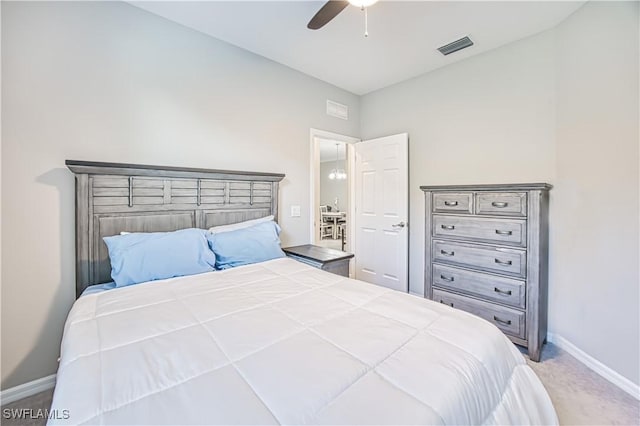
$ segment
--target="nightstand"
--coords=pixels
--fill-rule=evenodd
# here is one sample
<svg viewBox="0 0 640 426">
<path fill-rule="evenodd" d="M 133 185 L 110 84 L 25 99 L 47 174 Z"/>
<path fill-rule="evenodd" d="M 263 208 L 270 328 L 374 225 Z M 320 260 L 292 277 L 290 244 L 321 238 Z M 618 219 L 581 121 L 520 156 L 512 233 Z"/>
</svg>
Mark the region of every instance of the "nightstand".
<svg viewBox="0 0 640 426">
<path fill-rule="evenodd" d="M 287 256 L 314 267 L 339 275 L 349 277 L 349 260 L 355 256 L 353 254 L 334 249 L 307 244 L 293 247 L 283 248 Z"/>
</svg>

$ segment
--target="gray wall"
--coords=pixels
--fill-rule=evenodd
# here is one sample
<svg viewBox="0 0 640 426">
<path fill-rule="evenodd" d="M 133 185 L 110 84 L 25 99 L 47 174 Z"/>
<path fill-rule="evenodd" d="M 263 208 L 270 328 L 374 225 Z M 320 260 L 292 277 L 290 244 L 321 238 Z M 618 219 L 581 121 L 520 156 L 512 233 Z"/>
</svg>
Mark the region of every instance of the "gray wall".
<svg viewBox="0 0 640 426">
<path fill-rule="evenodd" d="M 407 131 L 410 135 L 410 227 L 410 289 L 417 294 L 423 291 L 424 200 L 419 185 L 548 181 L 556 186 L 551 192 L 550 331 L 556 333 L 635 383 L 640 383 L 639 349 L 638 200 L 638 2 L 589 2 L 557 28 L 365 96 L 361 99 L 361 135 L 363 139 Z"/>
<path fill-rule="evenodd" d="M 548 32 L 465 60 L 416 78 L 364 96 L 361 102 L 361 135 L 363 139 L 404 132 L 409 132 L 410 170 L 410 292 L 423 294 L 424 193 L 418 189 L 420 185 L 549 181 L 555 178 L 554 89 L 553 34 Z"/>
<path fill-rule="evenodd" d="M 639 2 L 590 2 L 557 29 L 556 46 L 556 149 L 557 175 L 552 208 L 553 232 L 550 244 L 553 258 L 550 319 L 553 331 L 636 383 L 640 383 L 640 345 L 639 208 L 639 47 Z"/>
<path fill-rule="evenodd" d="M 334 210 L 335 208 L 334 202 L 336 197 L 338 197 L 339 202 L 338 206 L 341 211 L 346 211 L 348 206 L 347 200 L 348 186 L 347 180 L 328 179 L 328 177 L 332 169 L 336 168 L 336 161 L 320 162 L 320 205 L 330 205 Z M 338 168 L 346 170 L 346 160 L 337 160 Z"/>
<path fill-rule="evenodd" d="M 2 389 L 55 373 L 63 322 L 74 299 L 74 181 L 63 160 L 74 159 L 278 172 L 288 175 L 281 185 L 281 218 L 284 245 L 306 243 L 309 235 L 309 131 L 310 127 L 357 136 L 359 129 L 359 97 L 268 60 L 150 14 L 125 3 L 108 2 L 14 3 L 2 3 L 2 376 Z M 350 106 L 349 122 L 325 116 L 325 100 L 329 98 Z M 301 205 L 302 218 L 289 218 L 291 204 Z"/>
</svg>

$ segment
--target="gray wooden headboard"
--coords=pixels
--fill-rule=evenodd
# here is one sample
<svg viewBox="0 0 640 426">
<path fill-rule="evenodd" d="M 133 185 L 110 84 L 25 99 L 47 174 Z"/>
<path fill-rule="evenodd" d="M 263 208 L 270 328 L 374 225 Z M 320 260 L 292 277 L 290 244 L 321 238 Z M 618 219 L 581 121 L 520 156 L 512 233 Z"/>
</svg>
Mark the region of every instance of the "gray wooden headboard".
<svg viewBox="0 0 640 426">
<path fill-rule="evenodd" d="M 284 178 L 284 174 L 216 170 L 67 160 L 66 165 L 75 174 L 76 186 L 76 297 L 80 296 L 87 286 L 111 281 L 111 269 L 107 249 L 102 237 L 116 235 L 123 231 L 134 232 L 150 232 L 171 231 L 192 227 L 206 229 L 210 227 L 273 215 L 277 218 L 279 182 Z"/>
</svg>

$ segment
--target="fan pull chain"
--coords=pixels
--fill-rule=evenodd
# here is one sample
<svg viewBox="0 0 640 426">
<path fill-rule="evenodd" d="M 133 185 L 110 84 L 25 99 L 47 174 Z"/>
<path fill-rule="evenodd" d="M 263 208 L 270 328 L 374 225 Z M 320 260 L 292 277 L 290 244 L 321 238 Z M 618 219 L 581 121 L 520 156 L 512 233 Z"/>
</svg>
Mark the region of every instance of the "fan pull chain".
<svg viewBox="0 0 640 426">
<path fill-rule="evenodd" d="M 365 19 L 365 28 L 364 37 L 368 37 L 368 20 L 367 7 L 366 9 L 363 5 L 362 10 L 364 11 Z"/>
</svg>

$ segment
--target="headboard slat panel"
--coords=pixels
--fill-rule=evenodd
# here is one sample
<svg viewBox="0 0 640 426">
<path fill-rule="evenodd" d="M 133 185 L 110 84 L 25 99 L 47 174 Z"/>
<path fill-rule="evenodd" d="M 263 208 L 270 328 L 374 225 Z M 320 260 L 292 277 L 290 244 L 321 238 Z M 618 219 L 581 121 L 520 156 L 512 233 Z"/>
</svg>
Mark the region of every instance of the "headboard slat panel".
<svg viewBox="0 0 640 426">
<path fill-rule="evenodd" d="M 215 170 L 66 160 L 66 165 L 76 176 L 76 292 L 78 297 L 87 286 L 110 281 L 110 266 L 107 249 L 102 239 L 106 236 L 117 235 L 121 232 L 162 232 L 194 227 L 205 228 L 273 215 L 277 218 L 278 184 L 285 175 L 272 173 Z"/>
</svg>

